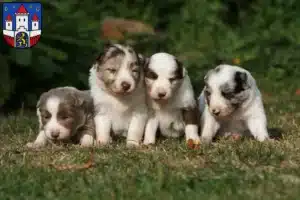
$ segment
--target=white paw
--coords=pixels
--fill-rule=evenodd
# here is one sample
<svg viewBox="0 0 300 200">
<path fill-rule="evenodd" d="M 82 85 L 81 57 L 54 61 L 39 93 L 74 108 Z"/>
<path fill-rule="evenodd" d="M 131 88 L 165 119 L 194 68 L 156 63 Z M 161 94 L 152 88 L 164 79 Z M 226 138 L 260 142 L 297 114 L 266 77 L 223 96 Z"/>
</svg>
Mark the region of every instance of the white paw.
<svg viewBox="0 0 300 200">
<path fill-rule="evenodd" d="M 108 144 L 112 143 L 112 138 L 110 137 L 107 139 L 97 139 L 96 144 L 97 146 L 101 146 L 110 145 Z"/>
<path fill-rule="evenodd" d="M 28 148 L 39 148 L 45 146 L 43 143 L 29 142 L 26 144 L 27 149 Z"/>
<path fill-rule="evenodd" d="M 262 142 L 269 139 L 270 138 L 266 135 L 260 135 L 255 138 L 259 141 Z"/>
<path fill-rule="evenodd" d="M 146 138 L 145 138 L 143 142 L 144 146 L 145 145 L 155 144 L 155 137 L 154 139 Z"/>
<path fill-rule="evenodd" d="M 140 145 L 138 141 L 130 140 L 128 140 L 126 144 L 127 147 L 130 148 L 138 147 Z"/>
<path fill-rule="evenodd" d="M 85 147 L 89 147 L 93 146 L 96 142 L 92 136 L 88 135 L 84 135 L 81 140 L 80 142 L 80 146 Z"/>
</svg>

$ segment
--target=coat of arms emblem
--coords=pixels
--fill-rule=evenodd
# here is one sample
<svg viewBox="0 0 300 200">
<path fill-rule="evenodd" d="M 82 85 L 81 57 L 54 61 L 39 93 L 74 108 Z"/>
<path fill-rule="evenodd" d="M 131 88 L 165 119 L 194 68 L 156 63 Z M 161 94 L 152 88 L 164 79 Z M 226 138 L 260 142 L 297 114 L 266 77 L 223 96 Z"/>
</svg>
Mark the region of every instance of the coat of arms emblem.
<svg viewBox="0 0 300 200">
<path fill-rule="evenodd" d="M 39 40 L 41 35 L 42 23 L 42 7 L 41 3 L 33 2 L 28 2 L 16 3 L 12 2 L 10 3 L 3 3 L 3 17 L 2 15 L 3 23 L 2 21 L 3 27 L 3 33 L 4 39 L 9 46 L 16 48 L 29 48 L 37 44 Z"/>
</svg>

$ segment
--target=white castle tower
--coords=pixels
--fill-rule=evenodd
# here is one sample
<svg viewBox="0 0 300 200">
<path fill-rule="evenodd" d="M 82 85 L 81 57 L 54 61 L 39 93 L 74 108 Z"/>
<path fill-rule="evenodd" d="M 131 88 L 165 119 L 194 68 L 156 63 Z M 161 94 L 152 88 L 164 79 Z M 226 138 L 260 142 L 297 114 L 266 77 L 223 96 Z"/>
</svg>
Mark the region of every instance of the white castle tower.
<svg viewBox="0 0 300 200">
<path fill-rule="evenodd" d="M 29 14 L 26 9 L 23 5 L 21 5 L 15 14 L 16 16 L 16 30 L 20 29 L 22 27 L 27 30 L 28 30 L 28 16 Z"/>
<path fill-rule="evenodd" d="M 12 19 L 11 15 L 9 15 L 6 17 L 5 24 L 5 29 L 9 31 L 12 31 Z"/>
<path fill-rule="evenodd" d="M 29 20 L 28 19 L 29 14 L 24 5 L 21 5 L 18 9 L 16 13 L 15 12 L 16 18 L 16 24 L 15 39 L 16 41 L 18 33 L 22 32 L 27 34 L 28 41 L 27 45 L 30 46 L 30 33 L 28 29 Z"/>
<path fill-rule="evenodd" d="M 32 18 L 32 31 L 37 30 L 39 30 L 39 20 L 37 15 L 35 13 L 34 16 Z"/>
</svg>

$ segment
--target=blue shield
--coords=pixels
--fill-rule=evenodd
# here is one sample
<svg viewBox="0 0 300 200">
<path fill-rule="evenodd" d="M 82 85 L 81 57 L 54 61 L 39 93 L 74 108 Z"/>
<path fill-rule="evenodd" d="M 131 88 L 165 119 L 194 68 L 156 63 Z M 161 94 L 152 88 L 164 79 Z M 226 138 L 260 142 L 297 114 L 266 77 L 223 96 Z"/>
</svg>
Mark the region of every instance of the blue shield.
<svg viewBox="0 0 300 200">
<path fill-rule="evenodd" d="M 3 35 L 4 39 L 8 45 L 14 48 L 19 48 L 23 49 L 25 48 L 29 48 L 35 45 L 39 42 L 42 30 L 42 7 L 41 3 L 35 2 L 13 2 L 9 3 L 3 3 L 3 14 L 2 19 Z"/>
</svg>

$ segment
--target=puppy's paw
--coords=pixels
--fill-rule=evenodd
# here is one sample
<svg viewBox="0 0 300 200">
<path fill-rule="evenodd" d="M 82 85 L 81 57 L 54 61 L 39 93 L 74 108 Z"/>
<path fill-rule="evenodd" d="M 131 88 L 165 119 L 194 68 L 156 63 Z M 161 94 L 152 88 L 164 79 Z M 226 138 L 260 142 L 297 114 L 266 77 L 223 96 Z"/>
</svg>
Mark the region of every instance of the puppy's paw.
<svg viewBox="0 0 300 200">
<path fill-rule="evenodd" d="M 85 135 L 81 138 L 80 145 L 82 147 L 89 147 L 93 146 L 96 142 L 93 137 L 94 136 L 89 135 Z"/>
<path fill-rule="evenodd" d="M 33 148 L 31 149 L 36 148 L 40 148 L 46 145 L 42 143 L 32 142 L 28 142 L 25 146 L 28 148 Z"/>
<path fill-rule="evenodd" d="M 145 138 L 143 142 L 143 145 L 154 145 L 155 143 L 155 139 L 149 139 Z"/>
<path fill-rule="evenodd" d="M 270 139 L 268 136 L 269 135 L 264 134 L 266 135 L 260 134 L 262 135 L 258 135 L 256 138 L 256 140 L 261 141 L 259 142 L 263 142 Z"/>
<path fill-rule="evenodd" d="M 126 144 L 126 147 L 129 148 L 136 148 L 140 146 L 140 143 L 137 141 L 132 140 L 128 140 Z"/>
<path fill-rule="evenodd" d="M 99 146 L 104 146 L 108 145 L 112 143 L 112 138 L 111 137 L 108 139 L 101 139 L 101 138 L 96 140 L 96 145 Z"/>
</svg>

